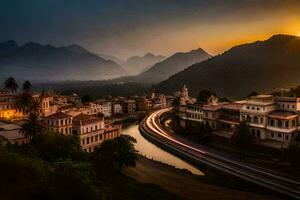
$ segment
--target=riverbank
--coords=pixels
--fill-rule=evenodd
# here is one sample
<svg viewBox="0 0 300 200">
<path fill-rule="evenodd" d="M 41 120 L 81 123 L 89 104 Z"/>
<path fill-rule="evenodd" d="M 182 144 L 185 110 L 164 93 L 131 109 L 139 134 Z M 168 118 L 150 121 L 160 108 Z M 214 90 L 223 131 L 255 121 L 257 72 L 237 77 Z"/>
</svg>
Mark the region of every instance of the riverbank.
<svg viewBox="0 0 300 200">
<path fill-rule="evenodd" d="M 192 200 L 206 199 L 207 200 L 234 200 L 252 199 L 259 200 L 279 200 L 280 198 L 273 196 L 275 195 L 264 193 L 264 194 L 260 191 L 256 191 L 256 188 L 241 188 L 248 185 L 240 184 L 240 188 L 236 188 L 239 186 L 233 186 L 235 180 L 225 181 L 228 182 L 228 187 L 218 185 L 214 185 L 217 177 L 214 176 L 213 172 L 210 172 L 208 176 L 200 176 L 194 175 L 186 171 L 174 168 L 174 167 L 155 161 L 139 156 L 137 163 L 135 168 L 128 168 L 124 170 L 124 174 L 142 183 L 152 183 L 158 185 L 169 192 L 180 196 L 185 199 Z M 217 175 L 219 179 L 223 179 L 226 177 Z M 220 183 L 216 184 L 221 184 L 225 180 L 220 180 Z M 252 184 L 247 186 L 252 187 Z"/>
</svg>

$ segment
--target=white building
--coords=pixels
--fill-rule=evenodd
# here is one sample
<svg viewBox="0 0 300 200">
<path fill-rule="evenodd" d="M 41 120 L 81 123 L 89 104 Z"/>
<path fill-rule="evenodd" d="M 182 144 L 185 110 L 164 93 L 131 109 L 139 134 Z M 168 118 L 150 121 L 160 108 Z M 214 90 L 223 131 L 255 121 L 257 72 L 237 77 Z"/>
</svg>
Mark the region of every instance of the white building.
<svg viewBox="0 0 300 200">
<path fill-rule="evenodd" d="M 88 152 L 93 152 L 95 148 L 101 144 L 103 142 L 104 138 L 104 129 L 105 131 L 104 118 L 100 118 L 95 116 L 89 115 L 81 114 L 73 118 L 73 134 L 78 135 L 80 139 L 80 143 L 82 147 L 82 149 Z"/>
</svg>

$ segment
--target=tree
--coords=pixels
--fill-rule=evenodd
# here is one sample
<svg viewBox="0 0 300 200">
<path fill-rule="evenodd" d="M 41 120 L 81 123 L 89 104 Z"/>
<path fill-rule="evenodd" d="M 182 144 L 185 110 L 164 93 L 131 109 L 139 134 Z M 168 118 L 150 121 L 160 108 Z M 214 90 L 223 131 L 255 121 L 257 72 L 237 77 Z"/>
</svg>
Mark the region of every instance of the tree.
<svg viewBox="0 0 300 200">
<path fill-rule="evenodd" d="M 128 135 L 122 135 L 112 140 L 107 140 L 103 142 L 99 148 L 96 148 L 93 154 L 96 170 L 99 172 L 103 171 L 105 168 L 107 172 L 107 169 L 113 169 L 121 170 L 123 166 L 135 166 L 135 162 L 137 158 L 137 152 L 134 147 L 134 143 L 136 142 L 136 139 Z"/>
<path fill-rule="evenodd" d="M 246 121 L 242 121 L 238 126 L 234 134 L 231 138 L 231 139 L 233 143 L 237 147 L 242 150 L 246 150 L 247 147 L 252 143 L 252 139 L 249 126 L 247 122 Z"/>
<path fill-rule="evenodd" d="M 27 80 L 27 81 L 24 82 L 22 88 L 23 92 L 26 93 L 30 93 L 31 91 L 32 86 L 31 82 Z"/>
<path fill-rule="evenodd" d="M 11 91 L 11 93 L 12 93 L 16 92 L 18 88 L 18 85 L 16 81 L 13 77 L 10 77 L 6 79 L 4 85 L 6 90 L 7 89 Z"/>
<path fill-rule="evenodd" d="M 90 96 L 89 95 L 85 95 L 81 97 L 81 100 L 83 104 L 84 104 L 91 101 L 92 100 Z"/>
<path fill-rule="evenodd" d="M 32 113 L 30 113 L 28 117 L 28 118 L 24 124 L 22 124 L 21 129 L 19 131 L 20 133 L 31 140 L 42 134 L 44 132 L 44 128 L 38 123 L 38 116 L 36 114 Z"/>
<path fill-rule="evenodd" d="M 201 90 L 198 95 L 197 100 L 199 102 L 206 102 L 209 97 L 213 95 L 213 96 L 217 96 L 215 95 L 217 94 L 207 89 L 203 89 L 205 90 Z"/>
<path fill-rule="evenodd" d="M 36 108 L 36 106 L 33 98 L 30 93 L 22 93 L 18 98 L 17 103 L 16 101 L 16 106 L 18 109 L 26 114 L 30 113 L 34 107 L 35 110 Z"/>
<path fill-rule="evenodd" d="M 40 135 L 32 140 L 32 143 L 41 158 L 47 161 L 53 162 L 53 161 L 70 159 L 73 160 L 79 160 L 83 158 L 83 152 L 80 145 L 79 139 L 77 135 L 65 135 L 60 133 L 50 132 L 44 132 L 46 133 Z"/>
</svg>

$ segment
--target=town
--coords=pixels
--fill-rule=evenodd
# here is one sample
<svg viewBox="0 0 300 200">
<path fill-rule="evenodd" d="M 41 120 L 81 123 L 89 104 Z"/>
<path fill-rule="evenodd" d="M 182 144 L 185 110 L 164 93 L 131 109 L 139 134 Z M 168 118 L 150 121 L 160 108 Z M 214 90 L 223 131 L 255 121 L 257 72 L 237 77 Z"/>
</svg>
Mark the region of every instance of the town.
<svg viewBox="0 0 300 200">
<path fill-rule="evenodd" d="M 275 97 L 271 95 L 265 95 L 263 94 L 249 97 L 249 99 L 231 102 L 219 102 L 219 100 L 216 96 L 212 95 L 207 98 L 205 102 L 200 102 L 193 98 L 189 97 L 188 88 L 184 85 L 181 90 L 178 111 L 179 122 L 181 127 L 193 126 L 193 124 L 202 123 L 209 126 L 213 131 L 213 133 L 221 137 L 227 138 L 231 138 L 234 134 L 241 121 L 246 122 L 249 126 L 252 137 L 256 138 L 257 144 L 273 148 L 286 148 L 294 141 L 299 140 L 299 124 L 300 98 L 296 97 Z"/>
<path fill-rule="evenodd" d="M 118 137 L 122 132 L 122 121 L 132 118 L 137 119 L 141 114 L 154 109 L 159 109 L 169 107 L 172 103 L 173 98 L 162 94 L 158 94 L 153 90 L 146 96 L 135 96 L 131 98 L 122 97 L 97 99 L 83 103 L 80 96 L 74 94 L 69 96 L 57 94 L 53 92 L 49 92 L 44 90 L 40 93 L 35 93 L 31 92 L 31 85 L 29 81 L 24 82 L 22 92 L 17 92 L 17 82 L 11 77 L 6 80 L 5 89 L 0 90 L 0 137 L 4 143 L 6 141 L 12 144 L 23 144 L 28 143 L 30 139 L 20 132 L 21 127 L 30 112 L 27 109 L 34 110 L 30 105 L 30 97 L 36 104 L 38 119 L 38 123 L 48 132 L 60 133 L 66 135 L 70 135 L 74 134 L 79 136 L 81 146 L 84 151 L 89 152 L 93 152 L 96 147 L 99 147 L 102 142 L 108 139 L 112 139 Z"/>
</svg>

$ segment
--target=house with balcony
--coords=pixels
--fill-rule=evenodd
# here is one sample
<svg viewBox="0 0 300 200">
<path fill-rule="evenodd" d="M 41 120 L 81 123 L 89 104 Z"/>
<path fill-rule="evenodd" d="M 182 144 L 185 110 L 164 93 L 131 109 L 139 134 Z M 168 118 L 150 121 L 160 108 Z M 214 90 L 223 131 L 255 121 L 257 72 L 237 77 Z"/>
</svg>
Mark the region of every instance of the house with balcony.
<svg viewBox="0 0 300 200">
<path fill-rule="evenodd" d="M 268 138 L 268 134 L 266 130 L 267 123 L 268 119 L 268 114 L 271 112 L 276 110 L 276 104 L 273 98 L 273 96 L 269 95 L 257 95 L 259 96 L 254 96 L 249 99 L 244 101 L 242 108 L 241 107 L 240 121 L 244 121 L 248 122 L 252 136 L 262 140 L 264 140 Z"/>
<path fill-rule="evenodd" d="M 89 152 L 93 152 L 96 147 L 100 146 L 100 145 L 104 140 L 104 129 L 105 131 L 104 119 L 103 117 L 91 116 L 93 115 L 80 114 L 73 118 L 73 129 L 72 133 L 79 136 L 80 142 L 81 145 L 83 150 Z"/>
<path fill-rule="evenodd" d="M 284 144 L 289 143 L 293 140 L 297 133 L 297 124 L 298 116 L 296 113 L 289 111 L 280 111 L 276 110 L 268 114 L 268 119 L 266 128 L 267 136 L 268 139 L 284 143 Z"/>
<path fill-rule="evenodd" d="M 44 118 L 43 120 L 43 124 L 46 129 L 47 130 L 51 132 L 62 133 L 60 134 L 71 135 L 72 133 L 72 124 L 73 116 L 63 112 L 58 112 Z"/>
</svg>

